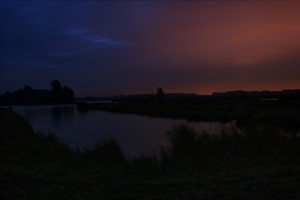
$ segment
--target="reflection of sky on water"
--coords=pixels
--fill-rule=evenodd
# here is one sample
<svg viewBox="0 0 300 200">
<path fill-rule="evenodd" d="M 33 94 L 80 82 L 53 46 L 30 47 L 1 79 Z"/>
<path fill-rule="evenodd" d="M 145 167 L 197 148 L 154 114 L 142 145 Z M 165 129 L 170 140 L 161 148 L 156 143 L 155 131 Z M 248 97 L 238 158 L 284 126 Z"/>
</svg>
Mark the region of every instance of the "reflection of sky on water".
<svg viewBox="0 0 300 200">
<path fill-rule="evenodd" d="M 66 105 L 64 106 L 27 106 L 29 107 L 19 106 L 13 107 L 13 110 L 24 116 L 25 119 L 31 123 L 34 129 L 44 134 L 51 132 L 55 134 L 65 143 L 73 147 L 86 148 L 91 148 L 104 139 L 109 138 L 114 138 L 118 140 L 124 152 L 128 155 L 136 155 L 144 153 L 153 153 L 159 151 L 160 146 L 167 145 L 167 139 L 165 133 L 174 126 L 185 123 L 190 125 L 198 132 L 206 131 L 211 134 L 218 134 L 223 126 L 235 126 L 234 122 L 232 123 L 224 124 L 217 122 L 188 122 L 185 120 L 158 118 L 153 118 L 137 115 L 119 114 L 100 111 L 80 112 L 77 111 L 76 106 L 70 105 Z"/>
</svg>

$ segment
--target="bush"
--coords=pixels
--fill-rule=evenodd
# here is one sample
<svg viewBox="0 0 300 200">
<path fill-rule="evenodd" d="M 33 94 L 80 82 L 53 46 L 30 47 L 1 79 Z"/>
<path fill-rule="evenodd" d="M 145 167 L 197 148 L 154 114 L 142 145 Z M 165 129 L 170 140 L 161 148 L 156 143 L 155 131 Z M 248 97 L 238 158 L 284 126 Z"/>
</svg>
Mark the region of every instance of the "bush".
<svg viewBox="0 0 300 200">
<path fill-rule="evenodd" d="M 117 141 L 118 140 L 112 139 L 108 139 L 106 140 L 105 140 L 101 143 L 97 144 L 92 150 L 87 150 L 83 153 L 85 158 L 86 157 L 89 160 L 93 162 L 100 163 L 109 164 L 113 164 L 123 162 L 125 161 L 125 157 L 123 152 L 122 151 L 120 146 Z"/>
</svg>

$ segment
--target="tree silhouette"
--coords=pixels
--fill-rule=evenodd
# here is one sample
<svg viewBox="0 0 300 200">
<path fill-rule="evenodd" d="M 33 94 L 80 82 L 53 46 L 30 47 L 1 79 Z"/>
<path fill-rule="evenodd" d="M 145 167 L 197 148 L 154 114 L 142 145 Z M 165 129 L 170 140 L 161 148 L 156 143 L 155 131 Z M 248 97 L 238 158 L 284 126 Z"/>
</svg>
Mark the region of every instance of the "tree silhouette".
<svg viewBox="0 0 300 200">
<path fill-rule="evenodd" d="M 58 80 L 55 80 L 51 81 L 51 86 L 50 90 L 40 89 L 34 89 L 30 86 L 24 84 L 24 88 L 16 90 L 12 92 L 7 92 L 2 95 L 0 95 L 0 104 L 13 105 L 32 105 L 39 104 L 37 105 L 44 104 L 53 104 L 74 103 L 75 101 L 74 96 L 75 96 L 73 91 L 70 87 L 64 86 L 62 87 L 60 82 Z"/>
<path fill-rule="evenodd" d="M 164 97 L 165 94 L 162 88 L 160 87 L 158 87 L 156 93 L 156 97 L 158 101 L 162 101 Z"/>
<path fill-rule="evenodd" d="M 65 100 L 69 101 L 73 101 L 74 99 L 74 93 L 72 89 L 66 86 L 65 85 L 62 89 L 62 92 Z"/>
<path fill-rule="evenodd" d="M 23 91 L 24 89 L 25 94 L 32 94 L 33 92 L 33 90 L 31 86 L 25 85 Z"/>
<path fill-rule="evenodd" d="M 61 85 L 59 81 L 57 80 L 53 80 L 51 83 L 51 91 L 55 94 L 60 94 L 61 92 Z"/>
</svg>

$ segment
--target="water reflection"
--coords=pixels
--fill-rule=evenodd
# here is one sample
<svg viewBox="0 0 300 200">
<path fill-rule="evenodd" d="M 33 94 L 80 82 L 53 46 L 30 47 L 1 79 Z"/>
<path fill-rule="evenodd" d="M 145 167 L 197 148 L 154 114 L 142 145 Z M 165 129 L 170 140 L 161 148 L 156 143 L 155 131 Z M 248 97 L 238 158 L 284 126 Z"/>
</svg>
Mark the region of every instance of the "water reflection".
<svg viewBox="0 0 300 200">
<path fill-rule="evenodd" d="M 72 119 L 74 116 L 74 106 L 70 107 L 71 106 L 61 106 L 59 107 L 52 107 L 51 110 L 53 126 L 57 128 L 61 128 L 62 124 L 65 123 L 66 120 L 72 120 Z"/>
<path fill-rule="evenodd" d="M 166 131 L 171 130 L 173 126 L 185 123 L 191 126 L 196 130 L 200 132 L 206 131 L 211 134 L 218 134 L 223 127 L 235 126 L 235 122 L 224 124 L 217 122 L 189 122 L 185 120 L 158 118 L 153 118 L 136 115 L 121 114 L 98 111 L 92 111 L 83 113 L 78 111 L 74 105 L 67 105 L 63 106 L 31 106 L 27 107 L 21 106 L 16 106 L 12 109 L 24 116 L 25 119 L 30 122 L 35 130 L 45 134 L 51 132 L 55 134 L 65 143 L 66 143 L 72 147 L 78 147 L 82 149 L 92 148 L 104 139 L 113 138 L 117 139 L 126 155 L 131 156 L 149 153 L 158 153 L 161 145 L 167 145 Z"/>
</svg>

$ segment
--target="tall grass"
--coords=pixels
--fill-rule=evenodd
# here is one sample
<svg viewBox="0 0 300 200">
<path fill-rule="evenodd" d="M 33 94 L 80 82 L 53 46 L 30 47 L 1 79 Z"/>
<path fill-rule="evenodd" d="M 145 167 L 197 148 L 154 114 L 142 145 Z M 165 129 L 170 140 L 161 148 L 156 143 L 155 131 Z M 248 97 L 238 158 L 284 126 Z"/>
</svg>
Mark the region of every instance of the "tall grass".
<svg viewBox="0 0 300 200">
<path fill-rule="evenodd" d="M 185 174 L 191 177 L 206 173 L 218 173 L 226 171 L 232 173 L 248 173 L 253 170 L 263 171 L 265 172 L 287 167 L 289 172 L 295 166 L 300 170 L 300 139 L 299 135 L 289 134 L 273 129 L 268 129 L 256 128 L 244 130 L 238 130 L 234 128 L 227 128 L 217 135 L 210 135 L 205 132 L 197 132 L 187 125 L 181 125 L 175 127 L 167 133 L 171 145 L 162 149 L 159 162 L 162 170 L 162 175 L 181 176 Z"/>
<path fill-rule="evenodd" d="M 115 139 L 111 138 L 103 141 L 102 142 L 97 144 L 94 148 L 89 150 L 85 150 L 83 153 L 83 157 L 89 161 L 93 163 L 104 164 L 110 163 L 111 164 L 118 164 L 124 162 L 125 162 L 125 158 L 124 154 L 121 149 L 120 145 L 118 143 Z"/>
</svg>

